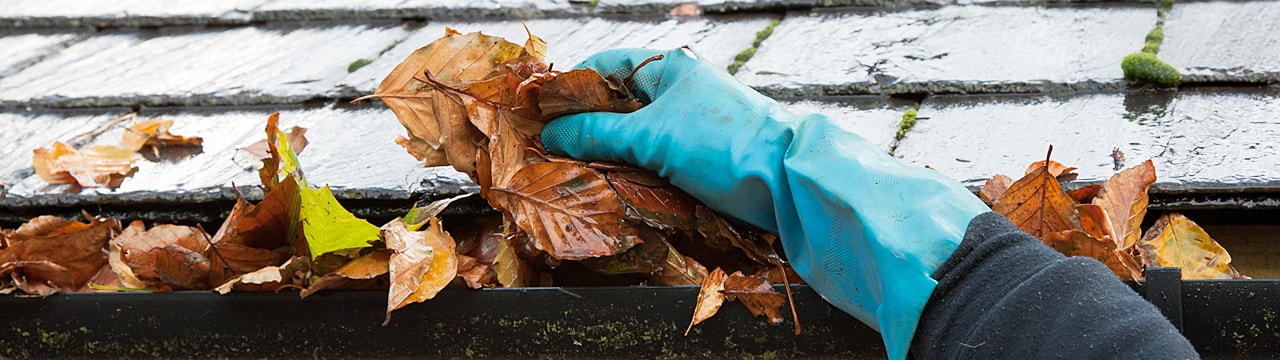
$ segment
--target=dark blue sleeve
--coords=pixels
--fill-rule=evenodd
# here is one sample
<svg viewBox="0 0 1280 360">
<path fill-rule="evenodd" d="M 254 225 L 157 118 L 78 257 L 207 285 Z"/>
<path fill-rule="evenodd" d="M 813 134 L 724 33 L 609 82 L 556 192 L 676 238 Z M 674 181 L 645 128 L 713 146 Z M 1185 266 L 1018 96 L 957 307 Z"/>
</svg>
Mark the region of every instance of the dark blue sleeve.
<svg viewBox="0 0 1280 360">
<path fill-rule="evenodd" d="M 1101 263 L 1089 258 L 1063 256 L 1013 225 L 1001 215 L 987 212 L 971 221 L 961 245 L 933 276 L 939 283 L 925 308 L 913 342 L 912 355 L 920 359 L 1190 359 L 1199 357 L 1190 342 L 1154 307 L 1116 277 Z"/>
</svg>

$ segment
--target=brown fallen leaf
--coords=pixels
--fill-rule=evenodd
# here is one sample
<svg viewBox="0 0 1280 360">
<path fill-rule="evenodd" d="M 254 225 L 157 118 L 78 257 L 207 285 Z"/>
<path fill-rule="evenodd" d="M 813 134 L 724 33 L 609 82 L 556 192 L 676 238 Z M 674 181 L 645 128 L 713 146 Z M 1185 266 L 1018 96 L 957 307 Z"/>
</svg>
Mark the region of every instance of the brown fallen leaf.
<svg viewBox="0 0 1280 360">
<path fill-rule="evenodd" d="M 497 280 L 496 273 L 489 264 L 480 263 L 476 258 L 464 255 L 458 255 L 459 261 L 457 275 L 470 289 L 479 289 L 497 286 Z"/>
<path fill-rule="evenodd" d="M 1046 159 L 1041 161 L 1034 162 L 1028 166 L 1024 173 L 1025 174 L 1030 174 L 1042 166 L 1046 166 L 1047 163 L 1048 172 L 1056 179 L 1061 182 L 1073 181 L 1078 175 L 1073 171 L 1078 169 L 1077 168 L 1064 165 L 1056 161 Z"/>
<path fill-rule="evenodd" d="M 657 229 L 674 228 L 684 232 L 693 232 L 696 221 L 695 210 L 699 203 L 696 199 L 673 186 L 651 171 L 625 172 L 609 172 L 606 177 L 618 197 L 626 207 L 628 216 Z"/>
<path fill-rule="evenodd" d="M 642 105 L 638 100 L 623 93 L 610 89 L 611 83 L 598 73 L 588 69 L 577 69 L 559 74 L 553 79 L 542 85 L 538 97 L 538 105 L 544 118 L 553 119 L 562 115 L 586 112 L 607 112 L 628 113 L 639 109 Z"/>
<path fill-rule="evenodd" d="M 296 154 L 301 154 L 309 144 L 309 140 L 305 136 L 307 129 L 302 127 L 295 126 L 289 129 L 286 136 Z M 260 159 L 267 159 L 272 157 L 269 148 L 273 145 L 269 145 L 267 139 L 263 139 L 238 149 L 250 154 L 253 158 Z M 276 124 L 268 126 L 278 126 L 278 116 L 276 116 Z"/>
<path fill-rule="evenodd" d="M 1103 263 L 1114 273 L 1123 280 L 1142 280 L 1143 278 L 1139 265 L 1133 257 L 1124 252 L 1117 251 L 1114 242 L 1109 239 L 1102 239 L 1091 236 L 1083 231 L 1074 229 L 1048 234 L 1043 241 L 1048 245 L 1066 256 L 1080 256 L 1093 258 Z"/>
<path fill-rule="evenodd" d="M 991 209 L 1005 216 L 1022 230 L 1043 240 L 1047 234 L 1080 228 L 1078 216 L 1075 209 L 1076 203 L 1065 193 L 1048 166 L 1042 164 L 1032 169 L 1023 177 L 1012 184 L 996 202 Z"/>
<path fill-rule="evenodd" d="M 722 306 L 726 298 L 723 292 L 727 278 L 726 274 L 722 269 L 717 267 L 707 275 L 701 285 L 696 304 L 694 313 L 691 322 L 684 335 L 687 336 L 693 326 L 702 322 L 715 315 Z"/>
<path fill-rule="evenodd" d="M 593 170 L 564 163 L 546 162 L 531 164 L 526 167 L 513 178 L 509 188 L 493 188 L 490 197 L 512 213 L 516 223 L 524 230 L 532 229 L 531 236 L 537 248 L 558 259 L 578 260 L 590 257 L 610 256 L 635 246 L 638 236 L 635 226 L 623 221 L 624 214 L 620 201 L 602 174 Z M 544 224 L 560 224 L 553 228 Z"/>
<path fill-rule="evenodd" d="M 443 230 L 439 220 L 435 218 L 428 219 L 428 228 L 423 231 L 409 231 L 401 219 L 396 218 L 381 228 L 381 235 L 392 253 L 389 260 L 389 269 L 392 283 L 388 294 L 387 315 L 384 326 L 389 323 L 391 312 L 411 303 L 421 302 L 432 298 L 455 278 L 457 270 L 457 260 L 454 240 Z"/>
<path fill-rule="evenodd" d="M 1138 241 L 1142 234 L 1140 226 L 1145 216 L 1148 203 L 1147 189 L 1156 179 L 1155 167 L 1150 159 L 1143 163 L 1115 174 L 1103 186 L 1093 203 L 1103 207 L 1106 211 L 1115 230 L 1116 240 L 1119 249 L 1127 249 L 1133 246 Z"/>
<path fill-rule="evenodd" d="M 781 307 L 786 297 L 782 294 L 774 291 L 771 284 L 764 277 L 744 275 L 740 272 L 735 272 L 725 280 L 722 292 L 727 295 L 734 297 L 745 305 L 752 314 L 756 316 L 765 315 L 771 324 L 778 325 L 782 324 L 784 320 L 781 314 Z"/>
<path fill-rule="evenodd" d="M 135 160 L 134 152 L 122 147 L 101 145 L 79 150 L 60 142 L 55 142 L 49 149 L 43 148 L 34 149 L 33 166 L 37 174 L 49 184 L 76 183 L 83 187 L 111 187 L 118 186 L 118 182 L 135 170 L 133 164 Z"/>
<path fill-rule="evenodd" d="M 89 222 L 72 221 L 50 216 L 37 217 L 4 237 L 9 246 L 0 250 L 0 269 L 9 269 L 0 273 L 0 278 L 7 275 L 43 279 L 37 282 L 48 285 L 46 279 L 61 291 L 74 291 L 84 286 L 108 261 L 104 248 L 111 237 L 121 231 L 120 223 L 113 219 L 94 217 L 85 214 Z M 20 287 L 33 282 L 16 278 Z M 41 294 L 47 293 L 47 289 L 42 287 Z"/>
<path fill-rule="evenodd" d="M 524 237 L 524 233 L 519 233 L 505 238 L 498 243 L 498 248 L 493 265 L 499 283 L 506 287 L 524 287 L 539 286 L 541 283 L 540 276 L 537 271 L 520 258 L 515 247 L 512 244 L 514 238 Z"/>
<path fill-rule="evenodd" d="M 136 152 L 148 146 L 155 148 L 166 146 L 201 146 L 203 141 L 201 137 L 185 137 L 172 134 L 169 131 L 175 121 L 171 119 L 152 119 L 136 123 L 126 128 L 122 140 L 123 147 Z"/>
<path fill-rule="evenodd" d="M 1183 280 L 1202 279 L 1221 279 L 1240 278 L 1239 272 L 1230 266 L 1231 257 L 1227 250 L 1214 240 L 1197 224 L 1178 213 L 1166 213 L 1158 219 L 1137 243 L 1137 245 L 1149 266 L 1176 266 L 1182 269 Z"/>
<path fill-rule="evenodd" d="M 707 268 L 691 257 L 685 256 L 679 253 L 674 247 L 667 245 L 668 253 L 666 257 L 660 273 L 656 274 L 649 278 L 649 284 L 654 285 L 672 286 L 693 285 L 702 284 L 708 275 Z"/>
</svg>

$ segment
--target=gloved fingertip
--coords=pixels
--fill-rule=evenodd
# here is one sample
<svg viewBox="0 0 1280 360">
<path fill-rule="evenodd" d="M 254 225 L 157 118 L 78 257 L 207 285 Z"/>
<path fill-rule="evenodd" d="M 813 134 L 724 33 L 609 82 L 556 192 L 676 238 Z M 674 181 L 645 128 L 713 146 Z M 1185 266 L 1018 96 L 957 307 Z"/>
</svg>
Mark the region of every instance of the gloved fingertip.
<svg viewBox="0 0 1280 360">
<path fill-rule="evenodd" d="M 582 121 L 579 115 L 569 115 L 557 119 L 548 123 L 542 130 L 541 135 L 542 146 L 554 154 L 572 156 L 571 151 L 581 147 L 578 140 L 581 136 L 581 125 Z"/>
<path fill-rule="evenodd" d="M 544 148 L 553 153 L 581 160 L 602 160 L 625 161 L 632 160 L 627 157 L 629 142 L 621 140 L 631 136 L 625 127 L 618 127 L 625 124 L 625 114 L 597 112 L 563 116 L 546 124 L 541 133 L 541 138 Z"/>
</svg>

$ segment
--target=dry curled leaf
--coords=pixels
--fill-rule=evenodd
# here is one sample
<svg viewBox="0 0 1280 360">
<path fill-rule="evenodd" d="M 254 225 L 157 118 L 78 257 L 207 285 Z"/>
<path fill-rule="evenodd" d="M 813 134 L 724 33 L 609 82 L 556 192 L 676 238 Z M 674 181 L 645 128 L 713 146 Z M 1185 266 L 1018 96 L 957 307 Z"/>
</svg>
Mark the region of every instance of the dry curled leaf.
<svg viewBox="0 0 1280 360">
<path fill-rule="evenodd" d="M 781 325 L 784 320 L 781 314 L 781 307 L 786 298 L 783 294 L 774 291 L 772 286 L 765 277 L 744 275 L 740 272 L 735 272 L 725 280 L 722 292 L 735 298 L 743 303 L 753 315 L 758 316 L 765 315 L 770 323 L 774 325 Z"/>
<path fill-rule="evenodd" d="M 427 230 L 421 231 L 409 231 L 401 219 L 396 218 L 381 228 L 381 235 L 386 242 L 388 249 L 393 251 L 389 260 L 389 270 L 392 283 L 388 294 L 387 317 L 383 324 L 389 323 L 391 312 L 411 303 L 421 302 L 432 298 L 455 278 L 458 266 L 454 240 L 443 230 L 439 220 L 435 218 L 429 218 Z"/>
<path fill-rule="evenodd" d="M 1115 174 L 1104 184 L 1092 202 L 1105 208 L 1115 231 L 1116 239 L 1119 249 L 1128 249 L 1136 243 L 1142 234 L 1140 226 L 1145 216 L 1148 203 L 1147 189 L 1156 179 L 1155 167 L 1150 159 L 1143 163 Z"/>
<path fill-rule="evenodd" d="M 34 150 L 33 165 L 36 173 L 49 184 L 76 183 L 83 187 L 117 187 L 120 181 L 134 171 L 134 152 L 123 147 L 99 145 L 79 150 L 60 142 L 55 142 L 49 149 L 39 148 Z"/>
<path fill-rule="evenodd" d="M 126 129 L 122 137 L 122 147 L 136 152 L 148 146 L 154 147 L 167 146 L 201 146 L 203 141 L 201 137 L 185 137 L 172 134 L 169 131 L 175 121 L 171 119 L 154 119 L 136 123 Z"/>
<path fill-rule="evenodd" d="M 121 231 L 120 223 L 113 219 L 87 216 L 88 222 L 71 221 L 52 216 L 37 217 L 4 237 L 8 246 L 0 251 L 0 279 L 10 277 L 28 293 L 46 295 L 58 291 L 75 291 L 83 286 L 108 264 L 107 254 L 104 250 L 109 239 Z"/>
<path fill-rule="evenodd" d="M 687 336 L 692 327 L 708 319 L 716 314 L 726 300 L 723 291 L 727 275 L 722 269 L 717 267 L 707 275 L 702 283 L 697 300 L 693 317 L 689 326 L 685 332 L 685 336 Z"/>
</svg>

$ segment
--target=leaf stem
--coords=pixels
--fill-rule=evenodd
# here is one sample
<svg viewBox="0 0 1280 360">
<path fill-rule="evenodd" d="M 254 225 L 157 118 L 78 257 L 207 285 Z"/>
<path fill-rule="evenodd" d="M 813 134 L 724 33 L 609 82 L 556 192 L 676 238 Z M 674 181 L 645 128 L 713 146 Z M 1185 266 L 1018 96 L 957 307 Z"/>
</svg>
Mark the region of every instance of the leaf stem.
<svg viewBox="0 0 1280 360">
<path fill-rule="evenodd" d="M 654 61 L 661 60 L 664 58 L 664 54 L 657 54 L 646 59 L 634 68 L 631 71 L 623 80 L 623 84 L 630 88 L 633 87 L 633 77 L 641 68 Z"/>
</svg>

